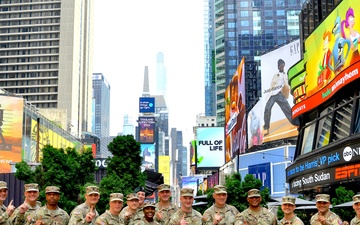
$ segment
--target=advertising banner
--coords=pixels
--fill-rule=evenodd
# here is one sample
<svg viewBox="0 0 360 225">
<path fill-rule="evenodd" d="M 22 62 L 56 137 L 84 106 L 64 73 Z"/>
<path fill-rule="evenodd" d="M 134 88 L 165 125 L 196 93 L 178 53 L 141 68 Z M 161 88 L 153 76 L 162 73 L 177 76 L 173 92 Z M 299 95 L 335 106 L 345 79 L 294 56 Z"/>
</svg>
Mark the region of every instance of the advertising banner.
<svg viewBox="0 0 360 225">
<path fill-rule="evenodd" d="M 198 127 L 196 133 L 197 131 L 197 168 L 210 168 L 219 167 L 224 165 L 225 159 L 225 153 L 224 148 L 225 150 L 224 139 L 224 127 Z"/>
<path fill-rule="evenodd" d="M 270 162 L 266 163 L 248 166 L 248 174 L 252 174 L 256 179 L 260 179 L 262 182 L 262 187 L 260 188 L 268 187 L 270 191 L 270 193 L 272 193 L 271 186 L 271 163 Z"/>
<path fill-rule="evenodd" d="M 159 170 L 158 171 L 163 174 L 164 179 L 164 183 L 166 184 L 170 184 L 170 156 L 159 156 L 159 167 L 158 165 Z"/>
<path fill-rule="evenodd" d="M 155 144 L 141 144 L 141 148 L 142 164 L 145 168 L 146 169 L 155 169 L 155 161 L 156 157 L 155 148 Z"/>
<path fill-rule="evenodd" d="M 7 173 L 11 172 L 10 162 L 20 162 L 22 154 L 22 139 L 23 117 L 23 112 L 24 106 L 23 99 L 18 97 L 0 95 L 0 136 L 1 140 L 0 145 L 0 171 L 3 173 Z"/>
<path fill-rule="evenodd" d="M 139 129 L 140 135 L 139 134 L 140 139 L 139 143 L 154 143 L 155 141 L 155 136 L 154 138 L 155 130 L 155 117 L 139 117 L 138 120 L 139 125 Z"/>
<path fill-rule="evenodd" d="M 291 108 L 293 105 L 293 97 L 290 92 L 290 87 L 288 83 L 287 70 L 297 62 L 300 60 L 300 41 L 297 40 L 282 47 L 261 56 L 261 71 L 262 93 L 262 99 L 261 97 L 262 105 L 261 117 L 263 124 L 263 142 L 272 141 L 285 138 L 298 136 L 297 127 L 300 124 L 298 120 L 293 120 L 292 117 Z"/>
<path fill-rule="evenodd" d="M 245 104 L 246 106 L 245 97 L 245 69 L 244 64 L 245 62 L 244 57 L 238 66 L 230 83 L 226 89 L 225 94 L 225 121 L 226 125 L 225 129 L 226 139 L 225 144 L 226 148 L 225 161 L 228 162 L 239 154 L 245 153 L 246 145 L 246 111 Z"/>
<path fill-rule="evenodd" d="M 247 122 L 248 142 L 248 148 L 251 148 L 252 146 L 261 145 L 263 142 L 263 136 L 262 129 L 263 125 L 262 114 L 263 116 L 262 109 L 262 103 L 261 98 L 256 104 L 250 111 L 248 114 Z"/>
<path fill-rule="evenodd" d="M 142 113 L 155 113 L 155 98 L 153 97 L 140 97 L 139 100 L 139 112 Z"/>
<path fill-rule="evenodd" d="M 180 188 L 190 188 L 194 189 L 194 195 L 195 195 L 198 189 L 197 189 L 199 184 L 203 183 L 204 177 L 203 179 L 203 175 L 197 175 L 193 176 L 183 176 L 182 179 L 182 187 Z"/>
<path fill-rule="evenodd" d="M 360 12 L 360 4 L 355 4 L 350 0 L 343 0 L 310 35 L 305 41 L 304 58 L 298 63 L 290 69 L 288 74 L 291 81 L 291 88 L 297 96 L 296 103 L 292 110 L 293 119 L 321 104 L 327 100 L 347 84 L 359 78 L 359 67 L 358 63 L 360 59 L 358 45 L 360 34 L 360 23 L 356 22 Z"/>
<path fill-rule="evenodd" d="M 195 158 L 196 144 L 196 140 L 192 140 L 190 143 L 190 165 L 193 166 L 196 164 Z"/>
</svg>

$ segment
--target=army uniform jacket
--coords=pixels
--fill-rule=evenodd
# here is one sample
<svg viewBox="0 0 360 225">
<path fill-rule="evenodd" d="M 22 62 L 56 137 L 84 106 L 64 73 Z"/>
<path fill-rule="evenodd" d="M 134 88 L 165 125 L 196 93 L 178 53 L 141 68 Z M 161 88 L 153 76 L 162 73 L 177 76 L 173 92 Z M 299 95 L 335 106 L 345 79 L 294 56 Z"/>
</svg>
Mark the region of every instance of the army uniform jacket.
<svg viewBox="0 0 360 225">
<path fill-rule="evenodd" d="M 135 225 L 159 225 L 159 223 L 154 220 L 153 222 L 149 222 L 144 218 L 140 219 L 142 220 L 136 222 Z"/>
<path fill-rule="evenodd" d="M 187 222 L 190 225 L 202 225 L 202 222 L 201 217 L 202 217 L 201 213 L 193 209 L 192 210 L 191 212 L 185 212 L 181 210 L 183 209 L 180 209 L 174 213 L 171 218 L 168 224 L 169 225 L 179 225 L 182 218 L 184 215 L 184 218 Z"/>
<path fill-rule="evenodd" d="M 351 220 L 350 225 L 358 225 L 356 224 L 360 223 L 360 218 L 359 218 L 356 216 Z"/>
<path fill-rule="evenodd" d="M 254 212 L 250 209 L 246 209 L 240 213 L 237 214 L 236 219 L 235 225 L 241 225 L 246 221 L 248 225 L 276 225 L 277 221 L 275 215 L 271 212 L 269 212 L 266 208 L 260 207 L 260 213 Z"/>
<path fill-rule="evenodd" d="M 1 205 L 0 208 L 0 225 L 6 224 L 7 221 L 9 217 L 8 213 L 6 211 L 6 207 L 3 205 Z"/>
<path fill-rule="evenodd" d="M 8 224 L 11 225 L 22 225 L 26 223 L 26 217 L 36 210 L 40 208 L 41 206 L 41 202 L 37 201 L 35 206 L 33 207 L 27 203 L 26 204 L 28 208 L 26 212 L 22 214 L 20 213 L 19 212 L 19 207 L 15 209 L 14 213 L 11 216 L 8 220 Z"/>
<path fill-rule="evenodd" d="M 124 222 L 125 225 L 131 225 L 136 223 L 134 222 L 138 222 L 143 216 L 144 215 L 142 210 L 141 209 L 141 214 L 138 208 L 136 212 L 136 213 L 131 215 L 131 216 L 128 220 L 125 216 L 125 212 L 126 213 L 128 209 L 128 205 L 127 207 L 123 208 L 119 215 Z"/>
<path fill-rule="evenodd" d="M 339 216 L 332 212 L 333 211 L 328 210 L 328 211 L 325 215 L 326 221 L 328 225 L 341 225 L 342 223 L 342 222 Z M 319 222 L 318 218 L 319 214 L 317 213 L 311 217 L 310 224 L 313 225 L 323 225 Z"/>
<path fill-rule="evenodd" d="M 90 207 L 90 206 L 85 203 L 82 203 L 74 208 L 71 213 L 70 216 L 70 218 L 69 225 L 86 225 L 90 224 L 93 225 L 99 215 L 95 208 L 94 209 L 95 214 L 96 214 L 95 218 L 89 223 L 86 222 L 85 218 L 87 213 L 89 213 L 91 208 Z"/>
<path fill-rule="evenodd" d="M 221 208 L 218 207 L 214 204 L 204 212 L 202 219 L 204 225 L 212 225 L 214 220 L 215 214 L 219 213 L 220 214 L 222 218 L 220 222 L 217 224 L 222 225 L 233 225 L 235 222 L 236 216 L 239 212 L 234 206 L 225 204 L 225 206 Z"/>
<path fill-rule="evenodd" d="M 291 220 L 285 220 L 284 218 L 279 221 L 279 225 L 304 225 L 303 221 L 295 215 Z"/>
<path fill-rule="evenodd" d="M 59 207 L 55 210 L 48 210 L 46 206 L 46 205 L 34 211 L 26 217 L 26 225 L 31 225 L 35 224 L 36 220 L 40 219 L 44 224 L 45 225 L 67 225 L 69 221 L 69 216 L 67 212 L 59 208 Z"/>
<path fill-rule="evenodd" d="M 175 205 L 171 203 L 169 207 L 165 208 L 160 206 L 160 203 L 158 203 L 154 206 L 156 207 L 155 209 L 156 213 L 160 211 L 161 211 L 162 218 L 160 221 L 156 216 L 156 214 L 154 217 L 155 221 L 159 223 L 161 225 L 165 225 L 169 222 L 171 217 L 178 209 L 179 208 Z"/>
<path fill-rule="evenodd" d="M 106 210 L 105 213 L 104 213 L 97 218 L 95 222 L 96 225 L 123 225 L 125 224 L 122 218 L 118 215 L 112 215 L 109 210 Z"/>
</svg>

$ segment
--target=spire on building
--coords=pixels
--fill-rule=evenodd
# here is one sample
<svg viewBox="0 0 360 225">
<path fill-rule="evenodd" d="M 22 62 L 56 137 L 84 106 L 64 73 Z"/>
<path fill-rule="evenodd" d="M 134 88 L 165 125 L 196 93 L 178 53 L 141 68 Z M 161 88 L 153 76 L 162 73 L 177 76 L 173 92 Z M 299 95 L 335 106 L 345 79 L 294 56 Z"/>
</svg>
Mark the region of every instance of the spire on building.
<svg viewBox="0 0 360 225">
<path fill-rule="evenodd" d="M 143 91 L 142 96 L 145 97 L 150 97 L 149 79 L 148 70 L 148 66 L 145 66 L 144 77 Z"/>
</svg>

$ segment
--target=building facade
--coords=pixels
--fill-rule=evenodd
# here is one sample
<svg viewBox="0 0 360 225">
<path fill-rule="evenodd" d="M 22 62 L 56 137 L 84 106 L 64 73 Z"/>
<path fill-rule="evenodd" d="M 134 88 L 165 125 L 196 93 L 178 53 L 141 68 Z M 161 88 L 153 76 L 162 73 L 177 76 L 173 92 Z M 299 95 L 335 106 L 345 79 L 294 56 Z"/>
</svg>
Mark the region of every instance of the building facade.
<svg viewBox="0 0 360 225">
<path fill-rule="evenodd" d="M 0 81 L 0 87 L 24 98 L 31 104 L 40 109 L 64 113 L 67 123 L 61 126 L 79 138 L 81 131 L 91 131 L 92 72 L 93 18 L 93 1 L 55 0 L 44 1 L 40 0 L 1 0 L 0 5 Z M 52 120 L 57 118 L 48 118 Z M 47 116 L 52 115 L 50 112 Z"/>
</svg>

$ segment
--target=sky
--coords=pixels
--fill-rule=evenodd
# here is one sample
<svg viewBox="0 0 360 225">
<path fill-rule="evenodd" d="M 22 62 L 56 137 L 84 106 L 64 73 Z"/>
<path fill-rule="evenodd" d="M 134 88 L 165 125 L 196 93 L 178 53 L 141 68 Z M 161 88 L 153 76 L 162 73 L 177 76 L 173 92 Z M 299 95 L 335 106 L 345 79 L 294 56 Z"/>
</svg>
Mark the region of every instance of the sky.
<svg viewBox="0 0 360 225">
<path fill-rule="evenodd" d="M 123 131 L 123 117 L 126 113 L 133 117 L 134 124 L 138 115 L 138 101 L 142 94 L 145 65 L 149 67 L 150 89 L 150 94 L 156 94 L 156 56 L 157 52 L 163 52 L 168 82 L 168 96 L 167 103 L 169 115 L 169 133 L 171 128 L 183 131 L 184 146 L 188 146 L 188 142 L 193 139 L 193 127 L 196 123 L 196 115 L 204 112 L 204 0 L 139 0 L 135 1 L 117 0 L 95 0 L 93 73 L 102 73 L 110 84 L 110 135 L 114 136 Z"/>
</svg>

